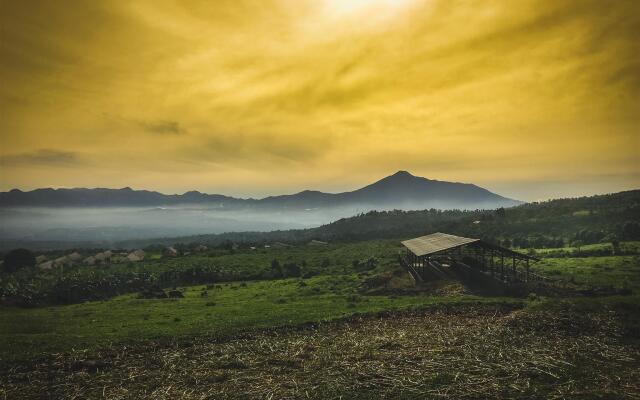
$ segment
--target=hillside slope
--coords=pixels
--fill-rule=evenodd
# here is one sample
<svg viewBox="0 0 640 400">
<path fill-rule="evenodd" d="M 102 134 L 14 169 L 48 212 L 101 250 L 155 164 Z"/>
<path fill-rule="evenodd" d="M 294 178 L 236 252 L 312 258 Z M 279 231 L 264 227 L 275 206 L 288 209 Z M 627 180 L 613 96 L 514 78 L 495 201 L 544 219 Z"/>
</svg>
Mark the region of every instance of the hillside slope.
<svg viewBox="0 0 640 400">
<path fill-rule="evenodd" d="M 315 239 L 332 242 L 390 238 L 408 238 L 438 231 L 496 242 L 507 240 L 517 247 L 554 247 L 576 241 L 587 244 L 610 240 L 640 240 L 640 189 L 618 193 L 577 198 L 560 199 L 493 210 L 482 210 L 466 211 L 462 210 L 374 211 L 339 220 L 316 228 L 265 232 L 235 232 L 216 235 L 203 235 L 179 238 L 119 242 L 124 247 L 144 246 L 155 243 L 200 242 L 219 244 L 229 241 L 240 243 L 267 243 L 276 241 L 293 242 L 304 242 Z"/>
</svg>

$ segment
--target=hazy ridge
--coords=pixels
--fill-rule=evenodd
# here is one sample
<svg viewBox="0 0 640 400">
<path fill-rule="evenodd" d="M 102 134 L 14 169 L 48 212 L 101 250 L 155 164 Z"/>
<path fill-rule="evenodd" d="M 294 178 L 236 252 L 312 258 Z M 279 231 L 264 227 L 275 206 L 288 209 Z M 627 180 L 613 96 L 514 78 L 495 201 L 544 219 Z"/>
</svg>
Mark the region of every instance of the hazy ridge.
<svg viewBox="0 0 640 400">
<path fill-rule="evenodd" d="M 295 194 L 274 196 L 258 199 L 245 199 L 217 194 L 208 194 L 195 191 L 190 191 L 180 195 L 174 194 L 169 195 L 146 190 L 94 188 L 54 189 L 48 188 L 25 191 L 15 189 L 8 192 L 0 192 L 0 207 L 150 207 L 195 205 L 224 209 L 287 210 L 301 210 L 319 208 L 356 207 L 363 209 L 402 209 L 439 208 L 445 209 L 460 208 L 472 209 L 477 208 L 492 208 L 521 204 L 522 202 L 504 197 L 472 184 L 433 180 L 414 176 L 404 170 L 357 190 L 339 193 L 326 193 L 318 191 L 306 190 Z"/>
</svg>

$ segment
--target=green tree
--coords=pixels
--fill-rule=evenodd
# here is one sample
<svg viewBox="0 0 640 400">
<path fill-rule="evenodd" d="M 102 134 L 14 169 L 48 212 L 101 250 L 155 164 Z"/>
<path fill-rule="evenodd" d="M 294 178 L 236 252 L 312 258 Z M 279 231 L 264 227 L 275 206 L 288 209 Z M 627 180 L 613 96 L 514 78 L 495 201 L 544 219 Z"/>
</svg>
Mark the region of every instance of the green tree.
<svg viewBox="0 0 640 400">
<path fill-rule="evenodd" d="M 295 263 L 286 263 L 283 267 L 283 272 L 284 276 L 289 277 L 300 277 L 301 275 L 301 268 Z"/>
<path fill-rule="evenodd" d="M 21 249 L 23 248 L 13 250 L 7 253 L 4 258 L 4 262 L 2 268 L 4 272 L 14 272 L 21 268 L 26 267 L 31 267 L 35 266 L 36 262 L 35 256 L 32 252 L 27 249 Z"/>
<path fill-rule="evenodd" d="M 271 267 L 272 275 L 275 277 L 281 277 L 283 276 L 283 272 L 282 267 L 277 259 L 273 259 L 271 263 Z"/>
</svg>

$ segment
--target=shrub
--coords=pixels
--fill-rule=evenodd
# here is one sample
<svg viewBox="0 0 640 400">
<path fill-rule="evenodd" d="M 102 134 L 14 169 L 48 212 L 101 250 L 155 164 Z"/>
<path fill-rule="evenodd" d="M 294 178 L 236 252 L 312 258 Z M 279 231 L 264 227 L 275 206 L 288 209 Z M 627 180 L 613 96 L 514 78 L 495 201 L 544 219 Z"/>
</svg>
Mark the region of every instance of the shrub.
<svg viewBox="0 0 640 400">
<path fill-rule="evenodd" d="M 283 271 L 279 261 L 277 259 L 273 259 L 271 263 L 271 268 L 272 276 L 276 278 L 284 276 L 283 275 Z"/>
<path fill-rule="evenodd" d="M 36 262 L 34 254 L 29 250 L 20 248 L 11 251 L 6 254 L 4 258 L 4 263 L 2 267 L 4 271 L 9 273 L 14 272 L 21 268 L 27 267 L 31 267 L 35 266 Z"/>
<path fill-rule="evenodd" d="M 285 276 L 290 277 L 300 277 L 301 275 L 301 268 L 295 263 L 288 263 L 283 266 L 284 271 L 283 271 Z"/>
</svg>

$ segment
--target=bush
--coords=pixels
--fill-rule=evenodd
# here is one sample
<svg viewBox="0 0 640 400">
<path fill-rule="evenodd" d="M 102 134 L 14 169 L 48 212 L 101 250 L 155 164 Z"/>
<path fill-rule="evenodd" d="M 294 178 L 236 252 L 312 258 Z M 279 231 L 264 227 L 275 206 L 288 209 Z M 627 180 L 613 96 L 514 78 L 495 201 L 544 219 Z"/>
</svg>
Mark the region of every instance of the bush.
<svg viewBox="0 0 640 400">
<path fill-rule="evenodd" d="M 284 265 L 283 270 L 285 276 L 288 277 L 300 277 L 301 275 L 301 268 L 295 263 L 288 263 Z"/>
<path fill-rule="evenodd" d="M 4 264 L 2 265 L 3 271 L 11 273 L 16 271 L 21 268 L 28 267 L 32 267 L 36 265 L 36 260 L 34 254 L 30 251 L 26 249 L 16 249 L 8 252 L 4 258 Z"/>
</svg>

